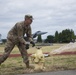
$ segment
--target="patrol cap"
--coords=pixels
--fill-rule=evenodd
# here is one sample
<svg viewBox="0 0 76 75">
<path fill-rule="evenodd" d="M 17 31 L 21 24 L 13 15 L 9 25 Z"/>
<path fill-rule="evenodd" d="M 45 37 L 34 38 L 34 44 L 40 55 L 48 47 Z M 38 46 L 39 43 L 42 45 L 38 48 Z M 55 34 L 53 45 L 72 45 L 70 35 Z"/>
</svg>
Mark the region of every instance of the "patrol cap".
<svg viewBox="0 0 76 75">
<path fill-rule="evenodd" d="M 28 18 L 32 20 L 33 20 L 33 16 L 31 15 L 25 15 L 25 19 Z"/>
</svg>

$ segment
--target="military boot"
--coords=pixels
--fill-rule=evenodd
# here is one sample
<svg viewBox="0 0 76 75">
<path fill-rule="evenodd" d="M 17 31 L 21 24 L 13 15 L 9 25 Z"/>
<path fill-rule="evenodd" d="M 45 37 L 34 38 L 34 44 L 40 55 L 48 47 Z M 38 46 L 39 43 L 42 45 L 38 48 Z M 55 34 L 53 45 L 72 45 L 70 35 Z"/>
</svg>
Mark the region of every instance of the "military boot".
<svg viewBox="0 0 76 75">
<path fill-rule="evenodd" d="M 29 60 L 24 64 L 26 64 L 26 68 L 30 68 L 29 64 Z"/>
<path fill-rule="evenodd" d="M 30 64 L 32 65 L 29 65 L 29 61 L 28 61 L 24 64 L 26 64 L 26 68 L 29 69 L 34 69 L 34 65 Z"/>
</svg>

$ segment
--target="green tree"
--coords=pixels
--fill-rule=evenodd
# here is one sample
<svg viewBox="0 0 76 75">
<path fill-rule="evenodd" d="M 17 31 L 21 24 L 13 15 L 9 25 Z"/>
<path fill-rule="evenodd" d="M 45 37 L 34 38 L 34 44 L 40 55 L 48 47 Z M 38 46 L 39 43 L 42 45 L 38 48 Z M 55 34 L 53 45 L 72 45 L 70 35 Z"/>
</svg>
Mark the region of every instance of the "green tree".
<svg viewBox="0 0 76 75">
<path fill-rule="evenodd" d="M 59 42 L 59 35 L 57 30 L 55 33 L 55 42 Z"/>
<path fill-rule="evenodd" d="M 45 38 L 45 42 L 49 43 L 53 43 L 54 41 L 54 36 L 52 35 L 48 35 L 46 39 Z"/>
<path fill-rule="evenodd" d="M 2 42 L 5 44 L 7 40 L 8 39 L 2 39 Z"/>
<path fill-rule="evenodd" d="M 59 39 L 58 39 L 61 44 L 62 40 L 62 33 L 60 31 L 59 35 Z"/>
<path fill-rule="evenodd" d="M 42 42 L 42 38 L 40 34 L 37 39 L 38 40 L 36 41 L 41 43 Z"/>
<path fill-rule="evenodd" d="M 75 37 L 74 31 L 71 29 L 71 40 L 74 41 L 75 41 L 76 38 Z"/>
<path fill-rule="evenodd" d="M 69 29 L 67 29 L 63 30 L 60 34 L 59 32 L 59 42 L 67 43 L 73 41 L 71 40 L 75 40 L 75 36 L 74 31 Z"/>
</svg>

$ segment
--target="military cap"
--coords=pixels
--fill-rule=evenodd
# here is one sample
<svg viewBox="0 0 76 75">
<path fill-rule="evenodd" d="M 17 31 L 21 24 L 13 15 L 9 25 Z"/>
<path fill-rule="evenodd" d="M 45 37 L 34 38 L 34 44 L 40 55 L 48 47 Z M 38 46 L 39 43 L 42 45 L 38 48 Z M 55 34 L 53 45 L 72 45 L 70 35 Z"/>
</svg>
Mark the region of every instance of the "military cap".
<svg viewBox="0 0 76 75">
<path fill-rule="evenodd" d="M 33 16 L 31 15 L 25 15 L 25 19 L 28 18 L 32 20 L 33 20 Z"/>
</svg>

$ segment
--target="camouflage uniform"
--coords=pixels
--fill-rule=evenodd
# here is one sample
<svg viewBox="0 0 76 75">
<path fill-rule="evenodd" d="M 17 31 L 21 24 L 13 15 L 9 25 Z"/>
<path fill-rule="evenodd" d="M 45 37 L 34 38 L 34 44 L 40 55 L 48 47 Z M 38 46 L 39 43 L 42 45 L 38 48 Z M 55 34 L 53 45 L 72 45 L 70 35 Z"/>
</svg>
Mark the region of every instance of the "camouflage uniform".
<svg viewBox="0 0 76 75">
<path fill-rule="evenodd" d="M 31 29 L 30 25 L 28 26 L 25 25 L 25 21 L 20 22 L 16 23 L 14 27 L 8 32 L 7 41 L 6 45 L 4 50 L 5 50 L 4 54 L 0 57 L 0 64 L 6 60 L 10 53 L 13 49 L 16 44 L 17 46 L 19 49 L 19 50 L 21 53 L 24 63 L 27 63 L 28 61 L 28 54 L 26 48 L 25 49 L 26 41 L 24 39 L 25 32 L 27 36 L 28 37 L 30 42 L 33 41 L 31 37 Z"/>
</svg>

